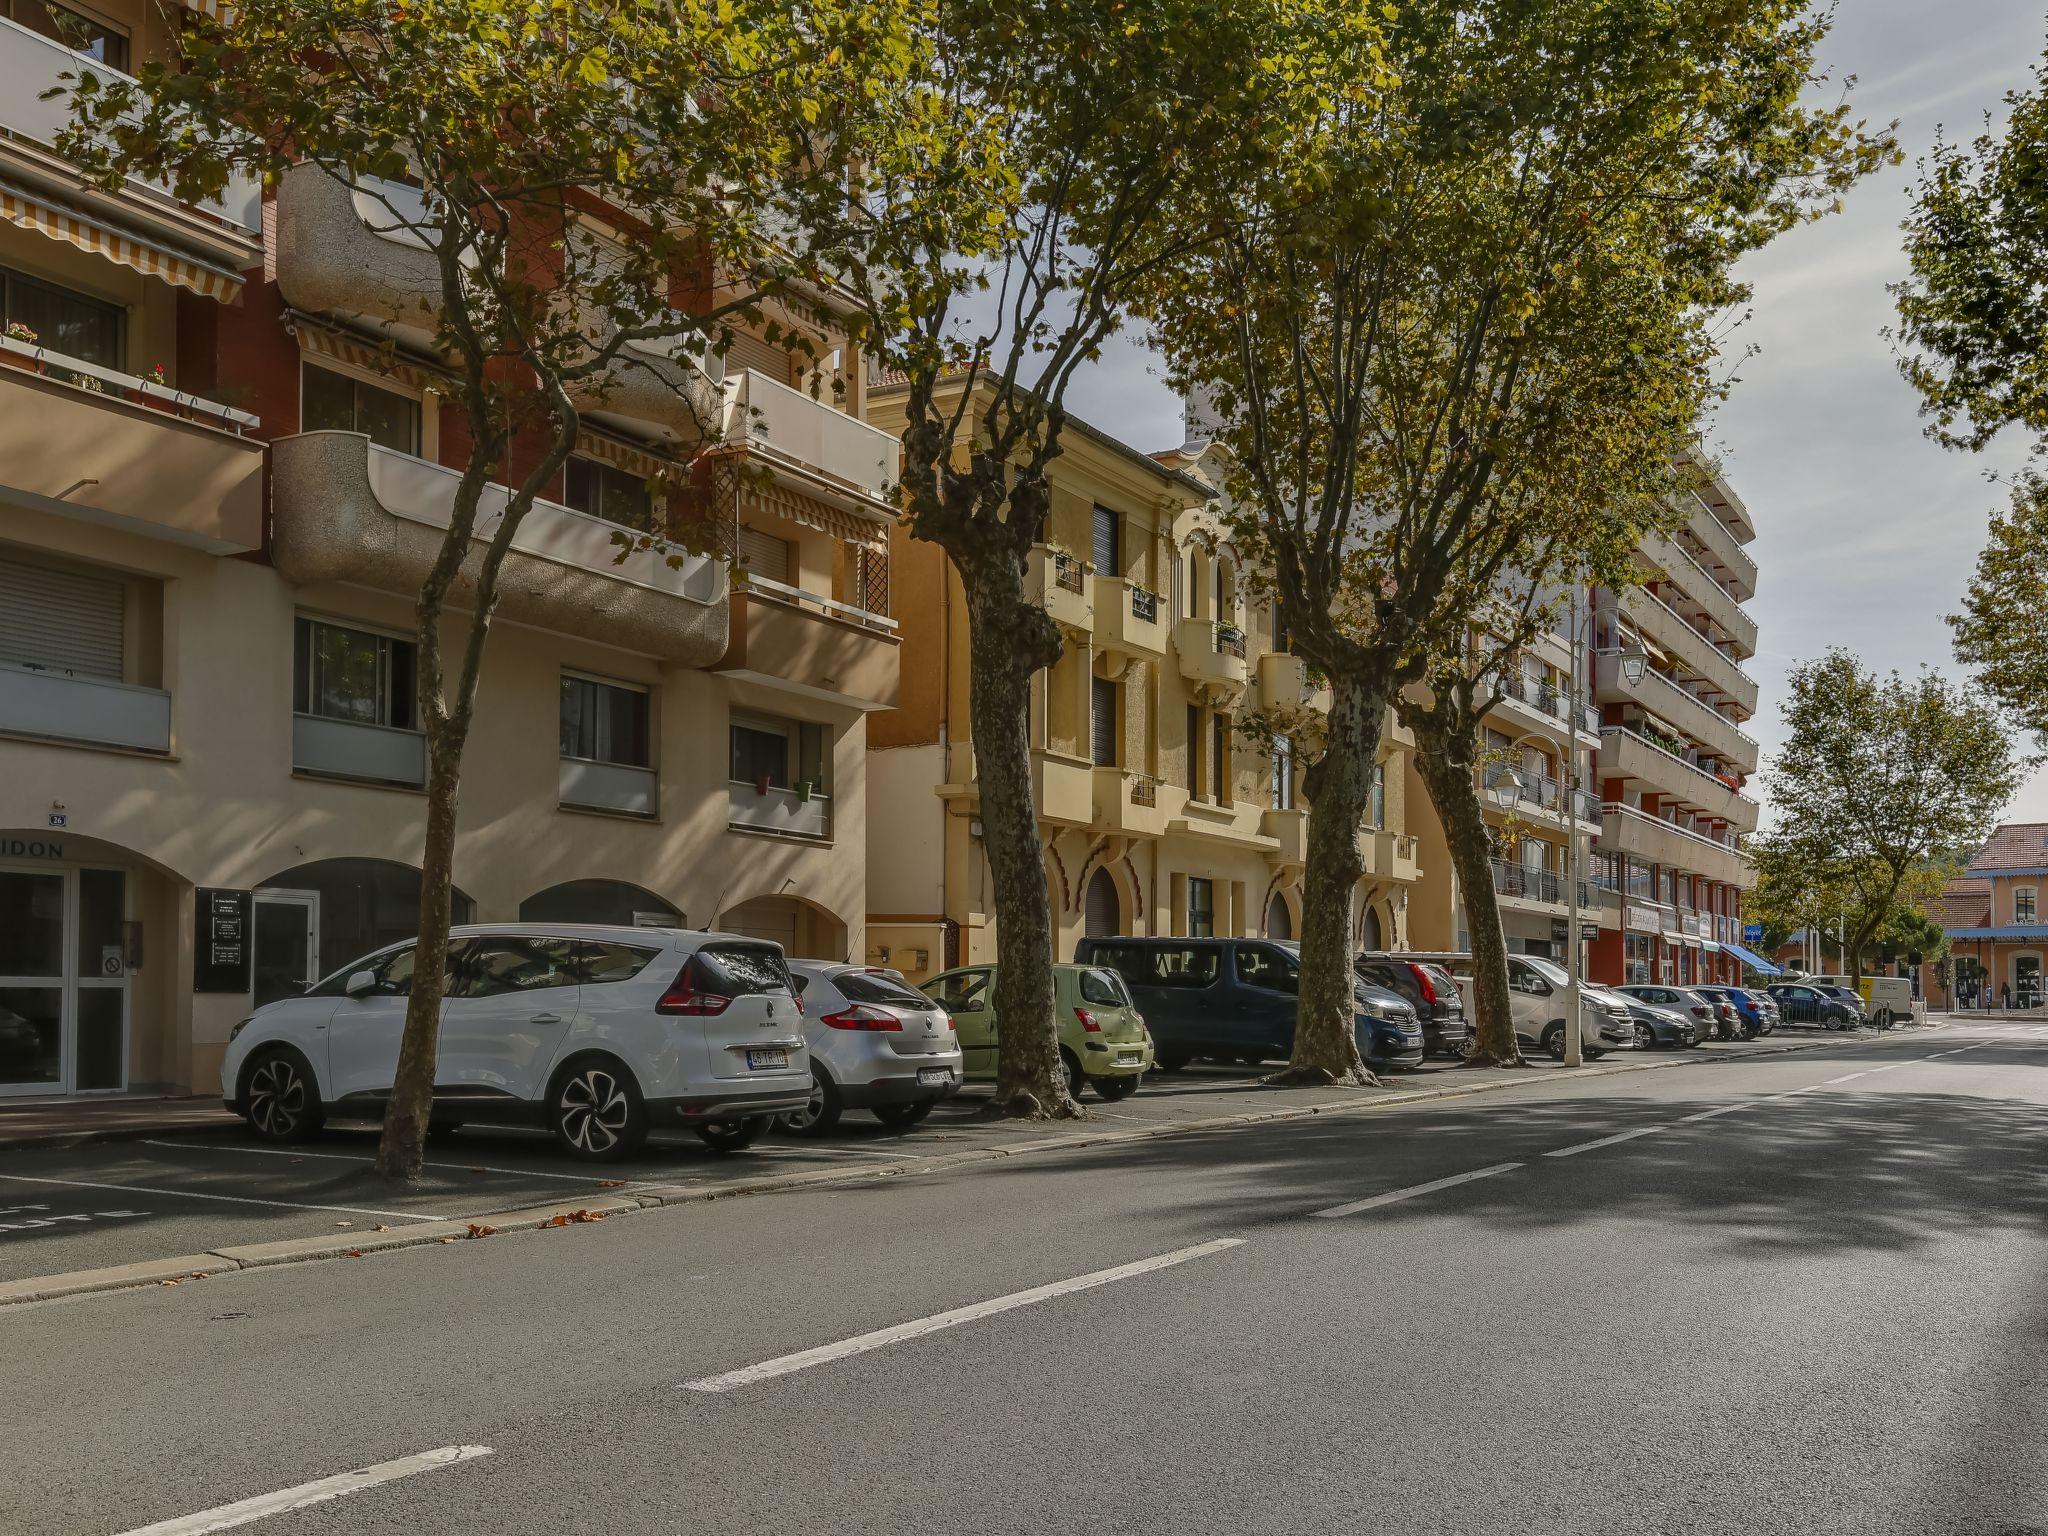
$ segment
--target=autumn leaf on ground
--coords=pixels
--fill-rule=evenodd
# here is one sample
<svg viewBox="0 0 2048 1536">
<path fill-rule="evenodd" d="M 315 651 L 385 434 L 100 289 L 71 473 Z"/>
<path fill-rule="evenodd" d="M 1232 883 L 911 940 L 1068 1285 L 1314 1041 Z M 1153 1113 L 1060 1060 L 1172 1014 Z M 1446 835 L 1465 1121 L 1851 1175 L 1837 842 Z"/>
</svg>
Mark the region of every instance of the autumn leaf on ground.
<svg viewBox="0 0 2048 1536">
<path fill-rule="evenodd" d="M 580 1209 L 570 1212 L 557 1214 L 549 1220 L 549 1226 L 560 1227 L 573 1223 L 578 1224 L 596 1222 L 604 1219 L 606 1213 L 594 1213 L 587 1209 Z"/>
<path fill-rule="evenodd" d="M 596 1187 L 606 1189 L 624 1187 L 628 1181 L 624 1180 L 602 1180 L 597 1182 Z"/>
<path fill-rule="evenodd" d="M 383 1232 L 391 1230 L 388 1224 L 378 1223 L 373 1226 L 373 1231 L 379 1232 Z"/>
<path fill-rule="evenodd" d="M 354 1258 L 363 1257 L 361 1249 L 351 1249 L 347 1251 L 347 1256 Z"/>
<path fill-rule="evenodd" d="M 467 1236 L 472 1239 L 487 1237 L 496 1233 L 497 1229 L 491 1225 L 476 1223 L 468 1223 Z"/>
</svg>

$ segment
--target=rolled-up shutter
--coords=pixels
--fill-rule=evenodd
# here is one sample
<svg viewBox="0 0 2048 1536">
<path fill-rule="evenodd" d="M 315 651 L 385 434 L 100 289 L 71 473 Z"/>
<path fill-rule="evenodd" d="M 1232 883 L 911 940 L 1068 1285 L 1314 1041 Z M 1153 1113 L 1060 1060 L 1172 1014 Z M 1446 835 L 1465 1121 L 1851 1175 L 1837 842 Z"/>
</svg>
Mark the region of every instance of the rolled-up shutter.
<svg viewBox="0 0 2048 1536">
<path fill-rule="evenodd" d="M 1092 553 L 1097 575 L 1103 577 L 1118 577 L 1123 575 L 1120 548 L 1120 518 L 1114 510 L 1097 505 L 1093 510 L 1093 526 Z"/>
<path fill-rule="evenodd" d="M 739 551 L 742 562 L 752 576 L 790 585 L 790 546 L 786 541 L 743 524 L 739 533 Z"/>
<path fill-rule="evenodd" d="M 81 675 L 120 681 L 123 673 L 125 592 L 120 579 L 5 562 L 0 564 L 0 663 L 24 664 Z"/>
</svg>

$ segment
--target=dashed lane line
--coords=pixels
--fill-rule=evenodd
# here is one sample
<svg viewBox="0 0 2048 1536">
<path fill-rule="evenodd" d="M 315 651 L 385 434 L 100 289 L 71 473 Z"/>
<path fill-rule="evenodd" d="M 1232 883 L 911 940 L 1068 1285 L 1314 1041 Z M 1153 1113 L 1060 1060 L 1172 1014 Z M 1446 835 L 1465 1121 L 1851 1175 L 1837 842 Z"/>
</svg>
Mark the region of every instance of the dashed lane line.
<svg viewBox="0 0 2048 1536">
<path fill-rule="evenodd" d="M 1522 1162 L 1507 1162 L 1350 1202 L 1311 1213 L 1318 1218 L 1339 1218 L 1508 1172 L 1523 1166 Z"/>
<path fill-rule="evenodd" d="M 424 1472 L 491 1455 L 490 1446 L 456 1445 L 423 1452 L 317 1480 L 198 1513 L 163 1521 L 126 1532 L 122 1536 L 201 1536 L 328 1501 Z"/>
</svg>

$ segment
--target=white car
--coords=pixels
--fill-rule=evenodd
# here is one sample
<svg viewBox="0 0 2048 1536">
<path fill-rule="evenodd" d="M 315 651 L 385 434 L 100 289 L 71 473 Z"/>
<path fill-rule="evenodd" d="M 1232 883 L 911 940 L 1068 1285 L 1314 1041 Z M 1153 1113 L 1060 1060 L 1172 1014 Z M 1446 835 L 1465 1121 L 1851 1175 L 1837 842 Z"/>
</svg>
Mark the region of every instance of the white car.
<svg viewBox="0 0 2048 1536">
<path fill-rule="evenodd" d="M 658 1125 L 685 1125 L 718 1151 L 752 1143 L 775 1115 L 808 1103 L 812 1084 L 800 1002 L 778 945 L 729 935 L 678 930 L 492 923 L 451 930 L 448 988 L 441 1015 L 433 1112 L 436 1127 L 483 1121 L 543 1124 L 575 1156 L 603 1161 L 626 1156 Z M 222 1068 L 223 1100 L 265 1139 L 290 1142 L 311 1134 L 328 1118 L 380 1118 L 393 1083 L 412 977 L 414 943 L 408 940 L 354 962 L 297 996 L 266 1005 L 234 1028 Z"/>
<path fill-rule="evenodd" d="M 865 1108 L 890 1127 L 909 1127 L 923 1120 L 939 1100 L 959 1092 L 963 1078 L 963 1056 L 951 1017 L 894 971 L 847 964 L 793 961 L 788 964 L 803 1003 L 813 1085 L 810 1103 L 782 1118 L 784 1126 L 804 1134 L 822 1134 L 835 1126 L 846 1108 Z"/>
</svg>

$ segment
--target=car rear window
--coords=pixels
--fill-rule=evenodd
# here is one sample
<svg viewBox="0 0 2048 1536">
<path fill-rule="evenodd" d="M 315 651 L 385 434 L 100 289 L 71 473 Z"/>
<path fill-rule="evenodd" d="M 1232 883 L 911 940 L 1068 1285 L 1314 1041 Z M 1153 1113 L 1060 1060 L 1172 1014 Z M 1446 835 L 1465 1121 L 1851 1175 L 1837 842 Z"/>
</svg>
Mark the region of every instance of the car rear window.
<svg viewBox="0 0 2048 1536">
<path fill-rule="evenodd" d="M 1109 967 L 1131 985 L 1182 988 L 1204 988 L 1214 983 L 1219 971 L 1220 951 L 1216 946 L 1196 945 L 1183 946 L 1103 943 L 1094 946 L 1087 957 L 1092 964 Z"/>
<path fill-rule="evenodd" d="M 1084 1001 L 1106 1007 L 1125 1007 L 1129 1000 L 1119 979 L 1114 972 L 1097 969 L 1082 969 L 1079 974 L 1079 992 Z"/>
<path fill-rule="evenodd" d="M 780 950 L 765 944 L 718 944 L 700 949 L 692 959 L 695 971 L 694 990 L 712 995 L 735 997 L 780 993 L 793 995 L 794 990 Z"/>
<path fill-rule="evenodd" d="M 849 1001 L 871 1003 L 922 1010 L 929 1010 L 931 999 L 885 976 L 855 971 L 837 974 L 830 979 Z"/>
</svg>

